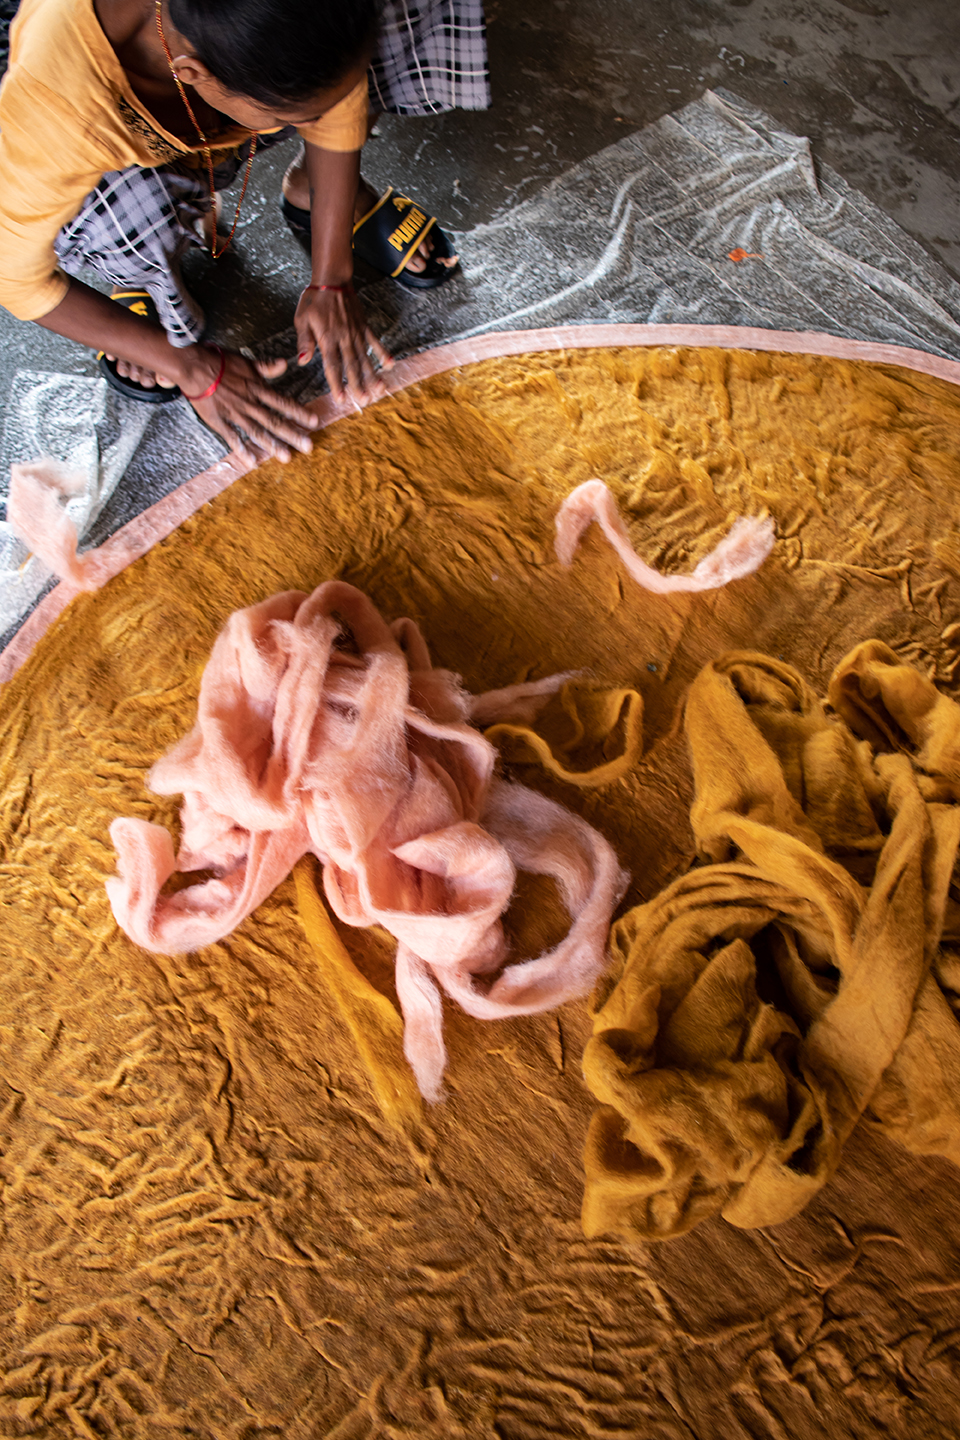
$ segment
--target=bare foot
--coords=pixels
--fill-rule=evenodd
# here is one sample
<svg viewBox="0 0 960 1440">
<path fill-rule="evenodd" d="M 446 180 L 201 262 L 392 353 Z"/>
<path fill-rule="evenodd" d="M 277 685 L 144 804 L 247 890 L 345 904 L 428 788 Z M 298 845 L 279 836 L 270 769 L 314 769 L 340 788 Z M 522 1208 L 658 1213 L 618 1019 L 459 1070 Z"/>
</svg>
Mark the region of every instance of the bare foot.
<svg viewBox="0 0 960 1440">
<path fill-rule="evenodd" d="M 455 267 L 458 262 L 457 255 L 433 257 L 434 244 L 432 237 L 428 234 L 408 262 L 405 268 L 412 273 L 420 273 L 426 268 L 426 264 L 432 257 L 440 264 L 449 268 Z M 360 220 L 374 207 L 379 197 L 361 176 L 358 188 L 357 200 L 355 205 L 354 220 L 355 224 Z"/>
<path fill-rule="evenodd" d="M 305 162 L 305 147 L 301 144 L 298 154 L 288 167 L 282 179 L 282 194 L 292 205 L 305 210 L 310 210 L 311 200 L 309 184 Z"/>
<path fill-rule="evenodd" d="M 200 224 L 201 235 L 206 247 L 212 250 L 217 239 L 226 240 L 227 236 L 219 234 L 219 226 L 222 210 L 222 198 L 219 192 L 214 192 L 212 207 L 205 211 L 201 217 Z"/>
<path fill-rule="evenodd" d="M 289 166 L 282 180 L 282 193 L 292 206 L 309 211 L 311 206 L 311 196 L 305 162 L 305 153 L 302 148 L 299 155 Z M 354 214 L 354 223 L 359 222 L 375 205 L 379 197 L 361 176 L 358 188 Z M 433 239 L 428 234 L 408 263 L 406 268 L 413 273 L 423 272 L 434 251 Z M 458 256 L 435 257 L 439 263 L 451 269 L 458 263 Z"/>
<path fill-rule="evenodd" d="M 106 353 L 105 359 L 115 364 L 118 375 L 124 379 L 128 379 L 148 390 L 157 387 L 171 389 L 176 388 L 176 382 L 169 378 Z"/>
</svg>

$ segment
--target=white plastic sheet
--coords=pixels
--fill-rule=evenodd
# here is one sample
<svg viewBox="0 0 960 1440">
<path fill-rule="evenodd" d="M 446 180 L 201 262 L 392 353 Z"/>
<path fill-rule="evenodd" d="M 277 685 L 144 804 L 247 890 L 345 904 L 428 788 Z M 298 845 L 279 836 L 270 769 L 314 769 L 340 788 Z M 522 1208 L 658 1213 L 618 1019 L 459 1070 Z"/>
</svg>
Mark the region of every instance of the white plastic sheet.
<svg viewBox="0 0 960 1440">
<path fill-rule="evenodd" d="M 364 294 L 376 303 L 387 344 L 398 354 L 489 331 L 596 322 L 719 324 L 820 331 L 857 339 L 898 344 L 960 359 L 960 287 L 917 243 L 831 169 L 815 164 L 808 140 L 779 130 L 770 118 L 726 92 L 718 90 L 607 148 L 554 181 L 541 194 L 468 233 L 456 237 L 464 274 L 441 290 L 413 296 L 381 283 Z"/>
<path fill-rule="evenodd" d="M 225 450 L 218 438 L 205 430 L 183 400 L 155 407 L 118 398 L 102 379 L 23 370 L 16 373 L 7 404 L 0 454 L 0 497 L 6 498 L 11 464 L 48 457 L 82 478 L 82 486 L 65 507 L 78 532 L 82 549 L 95 545 L 166 493 L 222 456 Z M 4 512 L 0 525 L 0 649 L 54 580 L 50 570 L 12 533 Z"/>
</svg>

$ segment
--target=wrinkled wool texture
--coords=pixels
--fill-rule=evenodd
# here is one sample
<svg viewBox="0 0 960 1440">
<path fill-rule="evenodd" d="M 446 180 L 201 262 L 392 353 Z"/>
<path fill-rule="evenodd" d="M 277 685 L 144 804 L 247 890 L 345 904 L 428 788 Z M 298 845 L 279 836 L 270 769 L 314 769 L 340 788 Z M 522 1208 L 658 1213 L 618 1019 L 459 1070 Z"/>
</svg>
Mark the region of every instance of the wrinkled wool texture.
<svg viewBox="0 0 960 1440">
<path fill-rule="evenodd" d="M 177 832 L 180 799 L 150 792 L 148 770 L 195 724 L 202 672 L 231 612 L 338 577 L 366 592 L 383 616 L 410 615 L 428 636 L 433 664 L 457 672 L 472 695 L 565 672 L 578 676 L 527 720 L 561 770 L 575 776 L 635 756 L 608 784 L 581 785 L 543 766 L 529 738 L 500 737 L 506 775 L 564 805 L 606 837 L 633 878 L 624 905 L 635 907 L 692 867 L 692 776 L 679 714 L 696 674 L 732 647 L 782 655 L 820 697 L 841 658 L 874 635 L 950 696 L 960 655 L 960 395 L 949 385 L 891 369 L 793 356 L 661 349 L 560 353 L 486 362 L 408 390 L 324 431 L 312 456 L 249 473 L 101 591 L 75 600 L 0 696 L 0 1171 L 3 1181 L 0 1432 L 61 1440 L 87 1434 L 127 1440 L 317 1440 L 535 1440 L 636 1434 L 645 1440 L 916 1439 L 960 1434 L 958 1171 L 936 1154 L 913 1155 L 864 1119 L 847 1139 L 838 1171 L 794 1220 L 753 1231 L 710 1218 L 668 1246 L 583 1237 L 583 1142 L 595 1105 L 580 1072 L 591 1023 L 585 1005 L 481 1024 L 444 999 L 448 1100 L 423 1106 L 403 1056 L 393 940 L 381 927 L 353 928 L 328 912 L 311 855 L 228 938 L 183 956 L 150 955 L 117 929 L 103 886 L 117 863 L 109 823 L 132 815 Z M 612 490 L 635 550 L 663 573 L 690 573 L 742 515 L 772 514 L 780 538 L 758 573 L 706 594 L 656 596 L 640 589 L 594 525 L 567 570 L 554 557 L 552 523 L 563 498 L 596 476 Z M 503 923 L 514 954 L 535 955 L 558 944 L 568 921 L 552 881 L 522 873 Z"/>
<path fill-rule="evenodd" d="M 388 626 L 365 595 L 343 582 L 325 582 L 312 593 L 286 592 L 230 616 L 203 674 L 196 726 L 151 769 L 147 783 L 159 794 L 184 796 L 178 857 L 167 829 L 136 819 L 114 819 L 109 831 L 118 852 L 118 874 L 105 882 L 114 914 L 129 937 L 150 951 L 172 955 L 222 940 L 266 898 L 308 850 L 322 862 L 324 891 L 337 917 L 351 926 L 381 925 L 397 939 L 396 984 L 405 1023 L 405 1052 L 425 1099 L 439 1100 L 446 1061 L 437 983 L 471 1015 L 489 1020 L 540 1012 L 587 993 L 602 969 L 610 920 L 627 882 L 607 841 L 569 811 L 526 787 L 494 779 L 495 747 L 468 723 L 470 701 L 449 672 L 433 669 L 421 631 L 407 618 Z M 508 954 L 501 921 L 513 892 L 518 868 L 554 879 L 572 919 L 569 932 L 554 950 L 503 969 Z M 478 711 L 512 715 L 549 693 L 542 683 L 478 697 Z M 174 872 L 214 871 L 215 875 L 164 896 L 160 891 Z"/>
<path fill-rule="evenodd" d="M 772 520 L 740 517 L 718 546 L 700 561 L 691 575 L 662 575 L 636 555 L 612 494 L 601 480 L 591 480 L 578 487 L 560 506 L 555 521 L 557 555 L 563 565 L 571 564 L 582 534 L 596 520 L 635 581 L 655 594 L 694 592 L 717 588 L 756 571 L 770 553 L 776 537 Z M 98 588 L 91 556 L 77 556 L 77 531 L 59 504 L 77 491 L 79 482 L 48 459 L 29 464 L 12 466 L 9 511 L 14 532 L 51 566 L 56 574 L 81 590 Z"/>
<path fill-rule="evenodd" d="M 941 943 L 960 830 L 960 707 L 881 642 L 868 641 L 843 660 L 829 683 L 830 700 L 846 722 L 831 720 L 796 670 L 760 655 L 736 651 L 708 666 L 692 685 L 685 715 L 696 789 L 691 818 L 704 864 L 619 921 L 611 938 L 615 965 L 604 981 L 583 1067 L 588 1085 L 603 1105 L 591 1124 L 586 1151 L 585 1230 L 642 1239 L 674 1237 L 715 1212 L 742 1227 L 777 1224 L 795 1215 L 835 1172 L 850 1131 L 868 1106 L 887 1133 L 912 1150 L 943 1154 L 960 1166 L 960 951 Z M 955 904 L 951 939 L 960 942 Z"/>
</svg>

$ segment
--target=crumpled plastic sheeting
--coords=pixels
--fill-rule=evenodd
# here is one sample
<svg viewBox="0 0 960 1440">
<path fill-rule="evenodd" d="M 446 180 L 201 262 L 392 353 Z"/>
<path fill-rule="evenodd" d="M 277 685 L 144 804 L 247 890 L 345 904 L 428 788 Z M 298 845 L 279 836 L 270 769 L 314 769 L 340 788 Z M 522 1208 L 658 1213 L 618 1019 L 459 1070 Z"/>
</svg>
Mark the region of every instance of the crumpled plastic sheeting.
<svg viewBox="0 0 960 1440">
<path fill-rule="evenodd" d="M 613 970 L 601 983 L 593 1035 L 584 1053 L 584 1078 L 602 1105 L 591 1122 L 585 1156 L 584 1226 L 589 1237 L 614 1232 L 634 1241 L 675 1237 L 717 1212 L 736 1226 L 781 1224 L 799 1212 L 837 1170 L 845 1143 L 865 1110 L 905 1148 L 960 1161 L 960 1028 L 956 914 L 948 895 L 960 839 L 960 707 L 879 641 L 867 641 L 839 663 L 828 696 L 843 722 L 830 718 L 795 669 L 759 654 L 734 652 L 707 666 L 691 688 L 685 716 L 697 794 L 690 815 L 704 864 L 616 923 L 612 935 Z"/>
<path fill-rule="evenodd" d="M 17 372 L 7 404 L 0 458 L 0 496 L 7 497 L 11 465 L 50 459 L 74 481 L 64 510 L 83 544 L 95 546 L 192 475 L 210 466 L 225 453 L 221 441 L 199 423 L 184 401 L 151 406 L 125 400 L 111 391 L 103 379 L 23 370 Z M 0 521 L 0 649 L 54 580 L 54 570 L 16 536 L 7 516 Z"/>
<path fill-rule="evenodd" d="M 787 330 L 810 330 L 913 347 L 954 358 L 960 357 L 960 286 L 884 213 L 827 166 L 814 163 L 808 139 L 779 130 L 776 121 L 725 90 L 717 90 L 609 147 L 562 175 L 537 196 L 489 223 L 455 236 L 464 276 L 415 300 L 382 283 L 364 292 L 375 329 L 385 329 L 385 342 L 396 355 L 490 331 L 592 322 L 728 324 Z M 763 257 L 731 260 L 734 250 Z"/>
<path fill-rule="evenodd" d="M 599 833 L 559 804 L 529 789 L 494 778 L 494 746 L 469 724 L 470 704 L 453 675 L 432 667 L 424 640 L 412 620 L 387 626 L 365 594 L 342 582 L 330 581 L 308 596 L 292 590 L 232 615 L 216 643 L 201 684 L 197 724 L 151 771 L 149 785 L 159 794 L 184 794 L 179 856 L 166 829 L 137 819 L 117 818 L 109 829 L 118 853 L 118 873 L 106 885 L 117 922 L 136 943 L 161 955 L 195 949 L 223 938 L 269 894 L 308 850 L 322 860 L 326 897 L 340 920 L 355 926 L 381 925 L 397 938 L 396 985 L 405 1023 L 404 1051 L 426 1099 L 439 1100 L 445 1061 L 439 986 L 477 1019 L 537 1013 L 586 993 L 602 969 L 610 918 L 627 882 L 612 849 Z M 508 950 L 501 923 L 520 869 L 554 878 L 572 921 L 566 936 L 551 952 L 504 968 Z M 499 691 L 499 709 L 505 720 L 524 712 L 532 688 Z M 160 892 L 175 871 L 215 870 L 213 876 L 166 896 Z M 535 681 L 534 693 L 543 698 L 548 688 Z"/>
<path fill-rule="evenodd" d="M 53 460 L 70 482 L 65 514 L 79 536 L 85 535 L 113 493 L 145 431 L 150 417 L 144 406 L 121 427 L 111 441 L 101 447 L 97 428 L 105 423 L 107 410 L 106 382 L 81 377 L 20 371 L 15 379 L 8 402 L 0 467 L 0 482 L 6 495 L 11 464 L 29 464 L 42 458 Z M 54 575 L 52 567 L 30 550 L 14 531 L 7 516 L 0 524 L 0 633 L 11 631 L 48 587 Z"/>
</svg>

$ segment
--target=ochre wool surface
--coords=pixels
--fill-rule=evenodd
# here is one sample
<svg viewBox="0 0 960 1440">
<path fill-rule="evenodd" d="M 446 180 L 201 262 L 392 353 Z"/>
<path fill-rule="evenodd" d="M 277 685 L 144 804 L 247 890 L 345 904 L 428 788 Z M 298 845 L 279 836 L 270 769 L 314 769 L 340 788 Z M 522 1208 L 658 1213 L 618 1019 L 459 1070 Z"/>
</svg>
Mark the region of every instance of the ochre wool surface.
<svg viewBox="0 0 960 1440">
<path fill-rule="evenodd" d="M 423 384 L 324 431 L 312 458 L 250 474 L 98 594 L 77 599 L 0 696 L 0 1070 L 4 1076 L 0 1435 L 368 1440 L 373 1437 L 564 1437 L 943 1436 L 959 1432 L 960 1173 L 944 1160 L 910 1156 L 861 1124 L 835 1177 L 796 1220 L 754 1233 L 709 1218 L 690 1235 L 652 1249 L 582 1236 L 583 1142 L 594 1103 L 580 1075 L 590 1018 L 580 1004 L 543 1017 L 485 1024 L 447 1008 L 449 1101 L 428 1111 L 392 1085 L 384 1054 L 399 1042 L 388 1009 L 363 990 L 363 974 L 389 999 L 392 952 L 382 933 L 330 928 L 311 906 L 312 876 L 299 872 L 225 942 L 184 958 L 149 957 L 116 930 L 102 886 L 114 863 L 106 830 L 117 814 L 175 823 L 177 805 L 145 791 L 146 769 L 191 726 L 202 669 L 227 614 L 275 592 L 339 576 L 366 591 L 384 615 L 415 618 L 437 663 L 459 671 L 473 693 L 565 669 L 643 697 L 643 758 L 596 790 L 560 778 L 616 758 L 629 736 L 607 753 L 578 753 L 561 705 L 546 732 L 561 763 L 550 775 L 524 740 L 511 743 L 509 772 L 563 801 L 606 834 L 634 878 L 625 906 L 650 898 L 693 861 L 690 766 L 678 714 L 691 680 L 731 647 L 782 655 L 820 695 L 837 660 L 873 635 L 950 690 L 960 657 L 960 394 L 949 385 L 891 369 L 816 359 L 715 351 L 637 350 L 495 360 Z M 782 538 L 760 574 L 706 595 L 656 597 L 637 590 L 594 528 L 568 572 L 552 558 L 553 515 L 563 495 L 595 475 L 615 490 L 639 553 L 662 568 L 691 568 L 741 514 L 770 510 Z M 555 942 L 561 918 L 548 884 L 527 883 L 507 918 L 527 949 Z"/>
<path fill-rule="evenodd" d="M 944 1155 L 960 1167 L 960 1028 L 956 902 L 951 889 L 960 835 L 960 707 L 881 642 L 869 639 L 842 660 L 827 692 L 838 715 L 831 718 L 793 667 L 754 652 L 732 651 L 703 669 L 690 688 L 684 719 L 697 795 L 690 813 L 702 863 L 612 927 L 609 970 L 596 987 L 594 1033 L 584 1055 L 584 1079 L 603 1103 L 592 1120 L 586 1149 L 585 1232 L 637 1240 L 675 1237 L 714 1213 L 747 1228 L 777 1225 L 797 1215 L 838 1169 L 846 1139 L 863 1113 L 911 1151 Z"/>
</svg>

